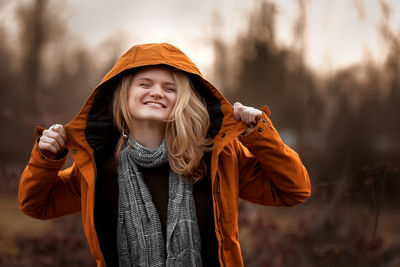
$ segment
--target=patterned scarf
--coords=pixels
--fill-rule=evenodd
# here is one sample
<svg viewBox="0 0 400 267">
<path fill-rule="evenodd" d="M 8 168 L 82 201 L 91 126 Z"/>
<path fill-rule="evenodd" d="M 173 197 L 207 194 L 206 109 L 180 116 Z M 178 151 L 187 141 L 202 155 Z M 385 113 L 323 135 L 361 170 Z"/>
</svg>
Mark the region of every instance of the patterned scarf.
<svg viewBox="0 0 400 267">
<path fill-rule="evenodd" d="M 144 266 L 148 267 L 159 266 L 171 267 L 176 266 L 201 266 L 201 248 L 200 235 L 197 222 L 195 206 L 192 190 L 192 185 L 184 182 L 178 174 L 171 170 L 169 174 L 169 194 L 167 217 L 166 242 L 164 242 L 161 223 L 149 190 L 139 170 L 137 165 L 147 168 L 158 166 L 168 162 L 168 152 L 165 139 L 158 148 L 151 150 L 135 142 L 129 146 L 130 141 L 126 139 L 125 146 L 119 156 L 118 176 L 119 192 L 119 200 L 117 234 L 117 246 L 120 266 Z"/>
</svg>

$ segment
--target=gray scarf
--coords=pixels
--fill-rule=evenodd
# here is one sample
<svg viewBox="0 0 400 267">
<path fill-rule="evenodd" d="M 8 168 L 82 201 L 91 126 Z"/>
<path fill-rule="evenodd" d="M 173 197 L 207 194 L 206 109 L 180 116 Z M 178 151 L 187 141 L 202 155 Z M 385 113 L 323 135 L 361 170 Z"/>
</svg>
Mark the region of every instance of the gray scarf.
<svg viewBox="0 0 400 267">
<path fill-rule="evenodd" d="M 195 206 L 192 190 L 192 185 L 184 182 L 178 174 L 171 170 L 169 174 L 169 194 L 167 217 L 166 242 L 164 242 L 160 220 L 149 190 L 139 170 L 137 165 L 147 168 L 158 166 L 168 161 L 168 152 L 165 140 L 156 150 L 151 150 L 135 142 L 130 146 L 127 139 L 125 145 L 119 156 L 118 176 L 119 192 L 119 200 L 117 234 L 117 245 L 120 267 L 141 266 L 164 266 L 168 267 L 177 266 L 201 266 L 201 248 L 200 235 L 197 222 Z"/>
</svg>

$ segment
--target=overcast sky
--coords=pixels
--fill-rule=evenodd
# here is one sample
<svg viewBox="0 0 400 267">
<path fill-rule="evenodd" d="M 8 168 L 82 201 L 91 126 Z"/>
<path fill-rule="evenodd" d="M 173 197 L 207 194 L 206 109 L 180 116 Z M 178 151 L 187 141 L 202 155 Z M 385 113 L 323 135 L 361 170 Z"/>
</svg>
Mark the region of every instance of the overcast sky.
<svg viewBox="0 0 400 267">
<path fill-rule="evenodd" d="M 130 46 L 131 42 L 156 42 L 165 41 L 174 43 L 188 54 L 193 57 L 195 62 L 205 68 L 212 62 L 212 45 L 208 39 L 215 31 L 212 26 L 211 20 L 213 11 L 217 11 L 221 15 L 223 23 L 219 31 L 225 40 L 233 42 L 236 34 L 244 29 L 246 22 L 246 16 L 256 1 L 232 0 L 206 1 L 190 0 L 148 1 L 126 0 L 111 1 L 103 0 L 69 0 L 74 10 L 70 21 L 72 30 L 77 32 L 85 39 L 94 44 L 118 31 L 126 34 L 126 45 Z M 377 26 L 381 18 L 381 12 L 378 0 L 309 0 L 307 13 L 306 57 L 311 66 L 317 69 L 328 69 L 340 67 L 359 61 L 363 55 L 369 54 L 373 59 L 378 60 L 383 56 L 384 52 L 377 31 Z M 292 23 L 297 11 L 297 5 L 295 0 L 274 1 L 278 7 L 278 26 L 277 33 L 279 41 L 288 45 L 292 39 Z M 400 0 L 386 0 L 393 8 L 390 22 L 393 28 L 400 32 Z M 357 11 L 356 5 L 364 7 L 364 14 Z"/>
<path fill-rule="evenodd" d="M 217 32 L 226 42 L 233 43 L 237 34 L 244 31 L 246 25 L 247 15 L 258 0 L 115 0 L 59 0 L 64 2 L 68 19 L 70 30 L 89 45 L 97 45 L 106 39 L 114 36 L 122 39 L 122 49 L 125 50 L 135 43 L 164 42 L 169 42 L 176 45 L 192 58 L 204 73 L 211 72 L 213 59 L 213 49 L 210 37 Z M 315 70 L 330 71 L 360 61 L 367 54 L 375 61 L 383 60 L 385 53 L 384 48 L 377 32 L 377 28 L 381 18 L 380 0 L 308 0 L 306 42 L 306 60 Z M 275 2 L 278 8 L 277 25 L 277 39 L 281 44 L 288 45 L 292 43 L 292 30 L 293 20 L 297 14 L 297 0 L 280 0 Z M 392 7 L 390 22 L 391 27 L 400 33 L 400 0 L 384 0 Z M 211 19 L 216 11 L 221 17 L 220 27 L 215 29 Z M 356 6 L 361 6 L 364 12 L 360 13 Z M 58 1 L 50 1 L 52 5 L 58 4 Z M 17 0 L 16 2 L 33 0 Z M 3 9 L 3 14 L 8 11 Z"/>
</svg>

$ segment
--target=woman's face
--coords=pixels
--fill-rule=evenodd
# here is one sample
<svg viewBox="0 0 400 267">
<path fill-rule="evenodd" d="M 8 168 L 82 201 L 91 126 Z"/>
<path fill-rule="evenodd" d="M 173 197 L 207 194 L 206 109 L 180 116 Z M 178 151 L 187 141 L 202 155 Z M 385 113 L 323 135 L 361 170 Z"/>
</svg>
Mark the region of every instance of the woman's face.
<svg viewBox="0 0 400 267">
<path fill-rule="evenodd" d="M 177 96 L 176 85 L 172 73 L 167 68 L 159 67 L 151 67 L 137 72 L 134 76 L 128 92 L 128 101 L 129 111 L 134 124 L 147 121 L 156 121 L 163 122 L 168 119 L 175 104 Z"/>
</svg>

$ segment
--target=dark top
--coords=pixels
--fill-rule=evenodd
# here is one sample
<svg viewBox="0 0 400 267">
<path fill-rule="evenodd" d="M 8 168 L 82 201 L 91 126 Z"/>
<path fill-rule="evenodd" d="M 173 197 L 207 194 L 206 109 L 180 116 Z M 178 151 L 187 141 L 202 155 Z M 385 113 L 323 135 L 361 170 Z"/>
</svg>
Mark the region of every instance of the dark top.
<svg viewBox="0 0 400 267">
<path fill-rule="evenodd" d="M 145 182 L 149 190 L 152 197 L 152 200 L 157 210 L 161 224 L 162 228 L 162 232 L 164 240 L 166 240 L 166 225 L 167 219 L 168 199 L 169 177 L 169 172 L 170 170 L 168 162 L 162 166 L 150 168 L 145 168 L 138 166 L 139 170 L 142 174 Z"/>
<path fill-rule="evenodd" d="M 102 167 L 101 171 L 98 170 L 97 175 L 95 197 L 95 225 L 99 241 L 107 266 L 118 266 L 118 260 L 116 236 L 118 208 L 118 188 L 116 167 L 112 155 L 98 160 L 101 165 L 96 165 Z M 212 201 L 212 195 L 210 171 L 208 171 L 207 175 L 200 181 L 194 184 L 193 189 L 197 217 L 201 240 L 201 254 L 203 266 L 219 266 L 218 251 L 218 242 L 215 234 L 214 217 Z M 140 170 L 152 196 L 152 199 L 158 212 L 162 227 L 162 231 L 165 241 L 166 231 L 167 212 L 168 200 L 169 164 L 165 164 L 161 166 L 153 168 L 147 168 L 139 167 Z M 209 152 L 206 156 L 206 160 L 210 159 Z"/>
</svg>

